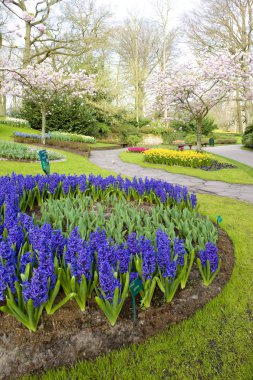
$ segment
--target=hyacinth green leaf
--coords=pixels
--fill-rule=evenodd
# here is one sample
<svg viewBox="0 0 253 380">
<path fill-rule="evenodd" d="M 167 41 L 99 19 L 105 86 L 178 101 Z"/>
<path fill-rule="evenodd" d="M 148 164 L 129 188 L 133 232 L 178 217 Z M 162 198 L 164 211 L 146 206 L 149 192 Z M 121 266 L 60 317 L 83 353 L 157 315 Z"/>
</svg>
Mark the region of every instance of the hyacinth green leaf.
<svg viewBox="0 0 253 380">
<path fill-rule="evenodd" d="M 164 292 L 165 294 L 165 289 L 164 285 L 158 276 L 157 278 L 156 276 L 156 280 L 159 287 L 163 294 Z"/>
<path fill-rule="evenodd" d="M 111 325 L 112 325 L 113 327 L 116 322 L 114 321 L 114 317 L 112 313 L 111 308 L 107 306 L 110 306 L 110 302 L 109 304 L 108 300 L 103 301 L 100 297 L 96 296 L 95 299 L 96 302 L 102 311 L 103 311 Z"/>
<path fill-rule="evenodd" d="M 28 314 L 29 322 L 30 325 L 32 329 L 35 329 L 34 332 L 37 328 L 37 326 L 35 322 L 34 313 L 35 307 L 34 309 L 33 300 L 31 299 L 29 299 L 26 305 Z"/>
<path fill-rule="evenodd" d="M 60 280 L 59 278 L 56 282 L 55 286 L 53 290 L 49 292 L 49 298 L 45 305 L 45 307 L 47 314 L 53 314 L 52 311 L 53 305 L 58 294 L 60 290 Z"/>
<path fill-rule="evenodd" d="M 52 308 L 48 314 L 52 315 L 53 314 L 62 307 L 70 300 L 76 297 L 76 293 L 71 293 L 67 296 L 63 298 L 65 299 L 63 299 L 56 305 Z"/>
<path fill-rule="evenodd" d="M 191 255 L 186 255 L 185 254 L 184 261 L 184 265 L 181 276 L 181 289 L 184 289 L 188 280 L 192 268 L 193 262 L 194 264 L 195 254 L 195 250 L 192 250 L 190 254 Z M 188 256 L 190 257 L 189 265 L 188 263 Z"/>
</svg>

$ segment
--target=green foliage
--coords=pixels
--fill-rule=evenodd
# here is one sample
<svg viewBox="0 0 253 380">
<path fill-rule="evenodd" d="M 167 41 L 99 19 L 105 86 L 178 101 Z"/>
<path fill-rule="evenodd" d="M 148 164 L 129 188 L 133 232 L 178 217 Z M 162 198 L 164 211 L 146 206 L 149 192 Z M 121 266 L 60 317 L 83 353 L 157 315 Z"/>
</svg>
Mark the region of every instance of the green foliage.
<svg viewBox="0 0 253 380">
<path fill-rule="evenodd" d="M 253 149 L 253 124 L 252 124 L 248 126 L 245 130 L 244 135 L 243 133 L 242 143 L 247 147 Z"/>
<path fill-rule="evenodd" d="M 116 287 L 112 301 L 112 302 L 108 301 L 105 296 L 101 290 L 97 289 L 97 294 L 98 294 L 95 298 L 95 300 L 100 309 L 103 311 L 111 325 L 114 326 L 116 323 L 118 317 L 126 299 L 128 295 L 129 283 L 129 273 L 126 273 L 125 278 L 124 284 L 120 284 L 122 285 L 122 290 L 120 293 L 119 287 Z M 100 291 L 102 292 L 103 298 L 101 298 Z M 116 278 L 117 274 L 115 274 Z"/>
<path fill-rule="evenodd" d="M 38 153 L 39 149 L 33 149 L 25 145 L 11 142 L 0 141 L 0 157 L 11 159 L 26 160 L 30 160 L 34 161 L 39 160 Z M 57 152 L 50 151 L 49 150 L 48 155 L 49 160 L 55 160 L 64 158 L 65 157 Z"/>
<path fill-rule="evenodd" d="M 80 235 L 83 239 L 87 240 L 92 232 L 96 231 L 97 228 L 104 229 L 107 236 L 113 236 L 115 242 L 120 244 L 124 242 L 127 236 L 133 232 L 136 232 L 138 238 L 144 234 L 155 245 L 157 229 L 161 229 L 169 235 L 172 240 L 175 236 L 175 230 L 179 231 L 179 237 L 186 240 L 187 250 L 191 252 L 194 244 L 195 248 L 200 249 L 205 249 L 204 241 L 208 241 L 215 242 L 217 238 L 217 232 L 210 220 L 202 218 L 196 210 L 191 210 L 186 208 L 182 209 L 177 205 L 170 208 L 166 208 L 162 205 L 154 205 L 148 210 L 138 206 L 139 200 L 135 202 L 129 202 L 134 194 L 127 195 L 125 199 L 121 193 L 121 199 L 114 195 L 100 193 L 94 189 L 90 195 L 78 194 L 74 198 L 71 196 L 58 200 L 52 199 L 42 202 L 40 219 L 36 223 L 42 224 L 49 223 L 56 229 L 60 229 L 67 236 L 69 236 L 74 227 L 78 226 Z M 27 200 L 24 200 L 24 207 L 27 207 Z"/>
<path fill-rule="evenodd" d="M 75 98 L 74 100 L 69 100 L 65 98 L 57 99 L 50 106 L 46 116 L 47 120 L 47 131 L 56 131 L 63 130 L 67 132 L 72 132 L 81 134 L 94 136 L 98 135 L 98 130 L 96 124 L 97 121 L 93 109 L 79 98 Z M 41 115 L 39 107 L 30 101 L 25 101 L 21 110 L 20 115 L 28 120 L 32 128 L 37 129 L 41 129 Z"/>
<path fill-rule="evenodd" d="M 140 140 L 141 135 L 138 130 L 138 129 L 132 126 L 125 126 L 124 128 L 120 128 L 119 131 L 119 136 L 120 142 L 125 144 L 129 144 L 129 140 L 128 140 L 130 136 L 139 137 L 139 141 L 138 142 L 136 138 L 137 143 L 140 142 L 141 138 Z M 131 140 L 130 141 L 131 143 Z"/>
<path fill-rule="evenodd" d="M 185 133 L 181 131 L 173 130 L 172 132 L 170 131 L 165 131 L 161 134 L 164 144 L 172 144 L 173 141 L 178 140 L 184 140 L 185 134 Z"/>
<path fill-rule="evenodd" d="M 188 134 L 191 133 L 191 134 L 196 133 L 197 129 L 196 125 L 196 121 L 192 121 L 188 123 L 182 122 L 175 120 L 170 125 L 170 127 L 175 129 L 176 130 L 180 130 Z M 202 134 L 206 136 L 207 136 L 214 130 L 218 128 L 218 127 L 213 118 L 209 117 L 205 117 L 203 120 L 202 125 Z"/>
<path fill-rule="evenodd" d="M 217 144 L 236 144 L 237 142 L 237 138 L 232 135 L 229 136 L 224 134 L 212 134 L 212 136 L 214 139 L 214 143 Z M 185 137 L 185 142 L 188 144 L 196 145 L 197 143 L 197 139 L 196 135 L 194 135 L 190 134 Z M 209 137 L 207 138 L 202 138 L 202 144 L 209 144 Z"/>
<path fill-rule="evenodd" d="M 237 142 L 237 141 L 236 137 L 230 137 L 226 138 L 218 138 L 214 139 L 215 144 L 236 144 Z"/>
<path fill-rule="evenodd" d="M 127 137 L 126 141 L 129 146 L 137 146 L 138 142 L 139 144 L 141 140 L 141 137 L 137 135 L 131 135 Z"/>
</svg>

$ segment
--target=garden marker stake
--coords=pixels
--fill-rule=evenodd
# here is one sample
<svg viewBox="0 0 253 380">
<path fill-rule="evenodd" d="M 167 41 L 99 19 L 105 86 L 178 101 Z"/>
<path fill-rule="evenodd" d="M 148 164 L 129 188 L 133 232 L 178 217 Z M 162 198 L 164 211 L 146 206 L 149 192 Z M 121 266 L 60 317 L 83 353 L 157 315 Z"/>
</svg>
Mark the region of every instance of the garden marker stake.
<svg viewBox="0 0 253 380">
<path fill-rule="evenodd" d="M 217 223 L 218 227 L 219 225 L 223 220 L 221 216 L 219 214 L 217 217 Z"/>
<path fill-rule="evenodd" d="M 139 279 L 135 279 L 137 280 L 132 281 L 130 285 L 130 290 L 132 297 L 133 315 L 133 319 L 135 322 L 136 318 L 136 297 L 140 292 L 143 288 L 142 285 L 142 281 Z"/>
<path fill-rule="evenodd" d="M 47 152 L 46 150 L 42 150 L 38 152 L 41 163 L 42 168 L 46 175 L 49 175 L 50 173 L 50 165 L 48 157 Z"/>
</svg>

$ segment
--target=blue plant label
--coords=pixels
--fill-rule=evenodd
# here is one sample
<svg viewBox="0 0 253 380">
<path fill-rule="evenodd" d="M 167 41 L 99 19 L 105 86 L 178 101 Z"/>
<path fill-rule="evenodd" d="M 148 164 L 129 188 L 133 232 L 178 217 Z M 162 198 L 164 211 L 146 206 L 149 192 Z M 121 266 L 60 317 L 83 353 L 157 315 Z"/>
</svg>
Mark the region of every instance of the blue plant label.
<svg viewBox="0 0 253 380">
<path fill-rule="evenodd" d="M 50 173 L 50 165 L 48 157 L 47 152 L 46 150 L 42 150 L 38 152 L 41 163 L 42 168 L 45 173 L 45 174 L 49 175 Z"/>
<path fill-rule="evenodd" d="M 137 280 L 132 281 L 130 285 L 130 291 L 133 298 L 136 297 L 137 293 L 138 295 L 143 288 L 142 283 L 143 282 L 139 279 L 135 279 Z"/>
<path fill-rule="evenodd" d="M 217 224 L 221 223 L 223 220 L 221 216 L 219 214 L 217 217 Z"/>
</svg>

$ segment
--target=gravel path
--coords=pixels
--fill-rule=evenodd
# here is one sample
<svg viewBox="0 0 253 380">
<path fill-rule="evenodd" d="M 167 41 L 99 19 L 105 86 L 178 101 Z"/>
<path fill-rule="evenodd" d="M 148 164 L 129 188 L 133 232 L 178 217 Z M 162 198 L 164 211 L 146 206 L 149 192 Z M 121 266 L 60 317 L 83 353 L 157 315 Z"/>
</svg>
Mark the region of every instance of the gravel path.
<svg viewBox="0 0 253 380">
<path fill-rule="evenodd" d="M 135 164 L 126 163 L 120 160 L 119 155 L 124 150 L 120 149 L 121 150 L 91 151 L 90 161 L 102 168 L 116 172 L 118 174 L 145 178 L 146 177 L 164 180 L 170 183 L 175 184 L 183 185 L 188 187 L 190 191 L 200 193 L 231 197 L 236 199 L 253 203 L 253 185 L 247 185 L 233 184 L 217 181 L 208 181 L 195 177 L 177 174 L 173 174 L 163 170 L 158 169 L 146 168 L 141 167 Z M 234 159 L 238 159 L 237 157 L 233 157 Z M 215 149 L 215 147 L 209 149 Z"/>
</svg>

